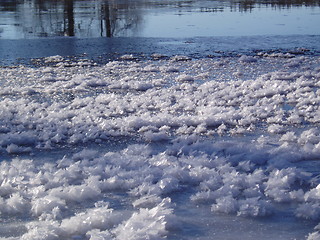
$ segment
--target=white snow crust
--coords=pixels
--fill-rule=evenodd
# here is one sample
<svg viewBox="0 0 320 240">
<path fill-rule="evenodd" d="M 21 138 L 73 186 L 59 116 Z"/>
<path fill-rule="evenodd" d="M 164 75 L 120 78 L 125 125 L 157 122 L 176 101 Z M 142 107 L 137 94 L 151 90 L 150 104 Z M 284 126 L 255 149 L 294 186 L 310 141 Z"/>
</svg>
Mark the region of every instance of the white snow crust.
<svg viewBox="0 0 320 240">
<path fill-rule="evenodd" d="M 277 215 L 282 211 L 290 214 L 299 221 L 308 221 L 315 228 L 306 230 L 304 237 L 309 240 L 319 239 L 320 204 L 320 107 L 320 58 L 316 56 L 299 56 L 284 54 L 268 54 L 262 52 L 252 56 L 193 59 L 186 56 L 177 56 L 167 59 L 137 61 L 134 55 L 124 55 L 119 60 L 100 65 L 84 60 L 72 62 L 57 55 L 43 59 L 45 66 L 35 68 L 20 66 L 0 68 L 0 150 L 3 157 L 0 163 L 0 229 L 16 223 L 16 231 L 0 235 L 1 239 L 43 240 L 78 239 L 102 240 L 107 239 L 172 239 L 176 236 L 189 239 L 183 232 L 183 225 L 177 205 L 199 206 L 207 208 L 209 216 L 231 215 L 240 218 L 268 218 Z M 115 146 L 121 139 L 124 145 Z M 52 153 L 62 151 L 62 155 Z"/>
</svg>

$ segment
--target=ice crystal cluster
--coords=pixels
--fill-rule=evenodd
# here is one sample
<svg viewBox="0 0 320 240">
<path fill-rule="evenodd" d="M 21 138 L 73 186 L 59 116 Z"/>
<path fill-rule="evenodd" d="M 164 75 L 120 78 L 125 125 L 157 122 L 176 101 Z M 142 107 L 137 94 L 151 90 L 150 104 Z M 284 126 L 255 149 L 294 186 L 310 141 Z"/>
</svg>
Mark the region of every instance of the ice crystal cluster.
<svg viewBox="0 0 320 240">
<path fill-rule="evenodd" d="M 308 240 L 319 240 L 320 202 L 320 128 L 320 58 L 316 56 L 293 55 L 286 53 L 271 54 L 262 52 L 254 55 L 193 59 L 185 56 L 163 57 L 152 60 L 138 60 L 128 54 L 118 60 L 103 64 L 96 64 L 88 60 L 70 61 L 58 56 L 43 59 L 43 67 L 14 66 L 0 68 L 0 148 L 3 158 L 0 163 L 0 239 L 42 240 L 75 239 L 103 240 L 110 239 L 192 239 L 185 230 L 185 224 L 201 218 L 199 209 L 206 209 L 206 217 L 210 219 L 229 216 L 236 218 L 240 222 L 245 219 L 278 218 L 284 213 L 290 216 L 290 221 L 306 221 L 310 224 L 302 234 Z M 187 214 L 187 209 L 195 209 L 193 213 Z M 203 239 L 211 239 L 203 233 Z"/>
</svg>

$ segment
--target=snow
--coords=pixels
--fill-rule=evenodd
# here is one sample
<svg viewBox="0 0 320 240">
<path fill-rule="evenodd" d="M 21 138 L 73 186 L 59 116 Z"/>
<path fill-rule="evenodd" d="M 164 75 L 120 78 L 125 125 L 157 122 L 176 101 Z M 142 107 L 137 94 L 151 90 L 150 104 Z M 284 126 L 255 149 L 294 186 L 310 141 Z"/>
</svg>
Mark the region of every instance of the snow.
<svg viewBox="0 0 320 240">
<path fill-rule="evenodd" d="M 188 56 L 174 56 L 168 59 L 156 54 L 153 60 L 138 60 L 133 54 L 128 54 L 106 64 L 97 64 L 85 59 L 71 62 L 58 55 L 42 59 L 47 65 L 38 67 L 17 66 L 13 68 L 0 67 L 0 81 L 2 85 L 0 92 L 0 150 L 3 156 L 0 165 L 0 229 L 13 224 L 17 226 L 15 233 L 0 233 L 1 239 L 173 239 L 193 239 L 193 235 L 188 236 L 184 225 L 202 223 L 201 218 L 220 219 L 229 216 L 242 223 L 250 219 L 255 223 L 272 218 L 279 219 L 283 212 L 289 216 L 289 224 L 305 224 L 303 228 L 294 231 L 280 239 L 318 239 L 320 214 L 320 182 L 319 176 L 320 136 L 319 126 L 320 120 L 320 59 L 317 55 L 303 56 L 286 53 L 273 54 L 260 52 L 254 55 L 246 55 L 193 59 Z M 211 220 L 203 237 L 217 233 L 216 223 Z M 254 239 L 254 235 L 246 235 L 247 239 Z M 199 231 L 204 231 L 202 227 L 196 225 Z M 270 239 L 269 234 L 263 239 Z"/>
</svg>

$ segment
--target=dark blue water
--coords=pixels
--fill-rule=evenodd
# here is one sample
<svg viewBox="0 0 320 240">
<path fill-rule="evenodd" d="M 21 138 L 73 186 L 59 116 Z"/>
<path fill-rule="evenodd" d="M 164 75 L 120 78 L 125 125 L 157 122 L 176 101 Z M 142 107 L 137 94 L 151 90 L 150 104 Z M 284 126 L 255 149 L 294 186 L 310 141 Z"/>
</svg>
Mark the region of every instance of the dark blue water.
<svg viewBox="0 0 320 240">
<path fill-rule="evenodd" d="M 12 40 L 4 39 L 0 40 L 0 65 L 27 64 L 31 65 L 35 63 L 32 59 L 58 55 L 71 59 L 88 58 L 98 63 L 103 63 L 107 62 L 111 59 L 116 59 L 125 54 L 131 54 L 138 59 L 151 59 L 153 54 L 161 54 L 164 58 L 176 55 L 185 55 L 194 58 L 232 56 L 238 56 L 242 54 L 255 55 L 259 52 L 282 52 L 303 55 L 320 55 L 320 35 L 291 35 L 289 36 L 251 36 L 241 37 L 237 36 L 227 37 L 220 36 L 216 37 L 178 38 L 140 38 L 133 37 L 127 38 L 123 37 L 119 38 L 78 38 L 62 37 L 34 39 L 18 39 Z"/>
</svg>

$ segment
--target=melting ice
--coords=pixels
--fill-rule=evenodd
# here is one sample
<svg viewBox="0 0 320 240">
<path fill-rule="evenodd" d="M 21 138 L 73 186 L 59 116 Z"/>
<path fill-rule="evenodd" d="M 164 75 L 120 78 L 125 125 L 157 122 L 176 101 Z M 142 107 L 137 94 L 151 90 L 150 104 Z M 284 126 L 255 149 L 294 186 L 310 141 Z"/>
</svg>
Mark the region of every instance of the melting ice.
<svg viewBox="0 0 320 240">
<path fill-rule="evenodd" d="M 169 57 L 153 54 L 153 60 L 138 61 L 133 55 L 124 55 L 119 59 L 100 66 L 88 60 L 69 61 L 58 55 L 39 60 L 45 65 L 35 68 L 21 66 L 0 68 L 0 149 L 3 157 L 0 169 L 0 239 L 45 240 L 66 239 L 231 239 L 235 236 L 245 239 L 320 239 L 320 183 L 319 179 L 320 133 L 320 60 L 318 56 L 283 53 L 271 54 L 262 52 L 252 55 L 195 59 L 184 56 Z"/>
</svg>

